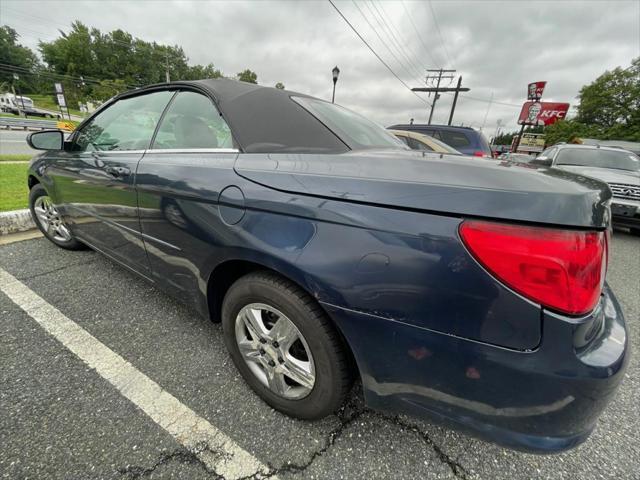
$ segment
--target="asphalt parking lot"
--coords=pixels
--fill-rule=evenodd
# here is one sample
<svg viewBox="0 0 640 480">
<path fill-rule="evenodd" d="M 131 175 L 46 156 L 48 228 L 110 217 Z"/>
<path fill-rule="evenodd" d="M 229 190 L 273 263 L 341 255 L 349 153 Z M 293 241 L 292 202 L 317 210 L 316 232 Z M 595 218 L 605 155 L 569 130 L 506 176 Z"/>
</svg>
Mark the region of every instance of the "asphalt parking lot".
<svg viewBox="0 0 640 480">
<path fill-rule="evenodd" d="M 203 319 L 132 274 L 92 251 L 67 252 L 39 238 L 0 246 L 0 268 L 20 281 L 12 296 L 22 295 L 22 309 L 6 294 L 9 276 L 5 275 L 0 294 L 0 478 L 45 479 L 222 478 L 254 477 L 351 479 L 356 478 L 392 478 L 583 479 L 602 478 L 623 479 L 640 478 L 640 406 L 639 356 L 633 356 L 620 392 L 600 420 L 597 429 L 586 443 L 570 452 L 548 457 L 514 452 L 426 422 L 406 417 L 392 417 L 364 409 L 356 388 L 340 414 L 315 422 L 297 421 L 279 414 L 258 399 L 241 380 L 225 351 L 220 326 Z M 137 385 L 118 385 L 117 372 L 104 367 L 100 359 L 88 364 L 81 357 L 102 357 L 102 350 L 74 352 L 69 348 L 82 340 L 78 333 L 67 335 L 67 345 L 43 326 L 52 319 L 66 319 L 87 332 L 127 369 L 139 372 L 149 385 L 158 385 L 185 410 L 213 429 L 215 443 L 185 446 L 192 432 L 177 433 L 174 427 L 190 415 L 180 413 L 168 422 L 161 416 L 168 410 L 149 411 L 144 396 L 133 402 Z M 622 304 L 629 326 L 632 349 L 640 347 L 640 238 L 615 231 L 608 280 Z M 228 466 L 238 461 L 238 452 L 246 452 L 248 460 L 235 471 Z M 223 473 L 211 465 L 227 465 Z"/>
</svg>

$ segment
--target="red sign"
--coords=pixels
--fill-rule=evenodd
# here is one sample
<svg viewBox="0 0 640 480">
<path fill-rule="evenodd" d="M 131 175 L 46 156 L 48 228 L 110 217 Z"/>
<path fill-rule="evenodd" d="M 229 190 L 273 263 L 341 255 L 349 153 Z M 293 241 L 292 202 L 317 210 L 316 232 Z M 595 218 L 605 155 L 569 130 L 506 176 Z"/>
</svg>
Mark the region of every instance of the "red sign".
<svg viewBox="0 0 640 480">
<path fill-rule="evenodd" d="M 569 103 L 543 102 L 535 102 L 529 101 L 524 103 L 518 120 L 518 124 L 523 125 L 550 125 L 565 118 L 565 117 L 569 108 Z"/>
<path fill-rule="evenodd" d="M 540 82 L 535 82 L 528 84 L 527 96 L 528 100 L 540 100 L 542 96 L 544 89 L 546 85 L 546 81 L 538 81 Z"/>
</svg>

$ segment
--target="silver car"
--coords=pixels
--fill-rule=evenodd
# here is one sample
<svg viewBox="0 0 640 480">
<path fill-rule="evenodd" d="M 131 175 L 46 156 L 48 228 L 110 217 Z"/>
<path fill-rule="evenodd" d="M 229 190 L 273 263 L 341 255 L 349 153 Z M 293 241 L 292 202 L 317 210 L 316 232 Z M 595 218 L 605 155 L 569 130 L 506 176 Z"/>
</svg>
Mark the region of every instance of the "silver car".
<svg viewBox="0 0 640 480">
<path fill-rule="evenodd" d="M 536 158 L 535 163 L 551 165 L 555 168 L 590 177 L 606 182 L 609 186 L 613 194 L 613 200 L 611 206 L 613 224 L 629 228 L 633 234 L 640 235 L 640 157 L 629 151 L 614 147 L 586 145 L 563 144 L 550 147 L 544 151 Z"/>
</svg>

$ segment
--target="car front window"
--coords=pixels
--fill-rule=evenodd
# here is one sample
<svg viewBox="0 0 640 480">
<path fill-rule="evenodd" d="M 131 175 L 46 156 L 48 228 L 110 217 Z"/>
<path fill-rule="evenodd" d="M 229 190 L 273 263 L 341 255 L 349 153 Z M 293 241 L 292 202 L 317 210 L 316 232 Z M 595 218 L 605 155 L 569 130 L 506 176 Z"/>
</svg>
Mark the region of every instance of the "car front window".
<svg viewBox="0 0 640 480">
<path fill-rule="evenodd" d="M 570 148 L 563 149 L 559 152 L 556 163 L 557 165 L 578 166 L 613 169 L 632 171 L 640 171 L 640 157 L 630 152 L 599 149 L 587 149 Z"/>
<path fill-rule="evenodd" d="M 73 146 L 73 151 L 116 151 L 144 149 L 148 148 L 159 119 L 168 102 L 175 92 L 169 91 L 161 91 L 119 100 L 95 116 L 79 131 Z"/>
<path fill-rule="evenodd" d="M 363 148 L 391 148 L 407 150 L 409 149 L 405 144 L 383 127 L 341 106 L 320 100 L 304 97 L 291 97 L 295 101 L 308 111 L 330 129 L 348 145 Z"/>
</svg>

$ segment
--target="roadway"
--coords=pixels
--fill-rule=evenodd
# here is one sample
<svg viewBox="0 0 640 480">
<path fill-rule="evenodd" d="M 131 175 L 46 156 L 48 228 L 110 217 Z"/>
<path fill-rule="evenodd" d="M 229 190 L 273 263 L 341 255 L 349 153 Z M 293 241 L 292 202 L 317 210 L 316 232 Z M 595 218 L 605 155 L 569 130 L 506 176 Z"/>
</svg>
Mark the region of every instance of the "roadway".
<svg viewBox="0 0 640 480">
<path fill-rule="evenodd" d="M 0 129 L 0 155 L 5 154 L 35 154 L 36 150 L 30 148 L 26 142 L 26 138 L 30 131 L 18 130 L 10 130 Z"/>
</svg>

